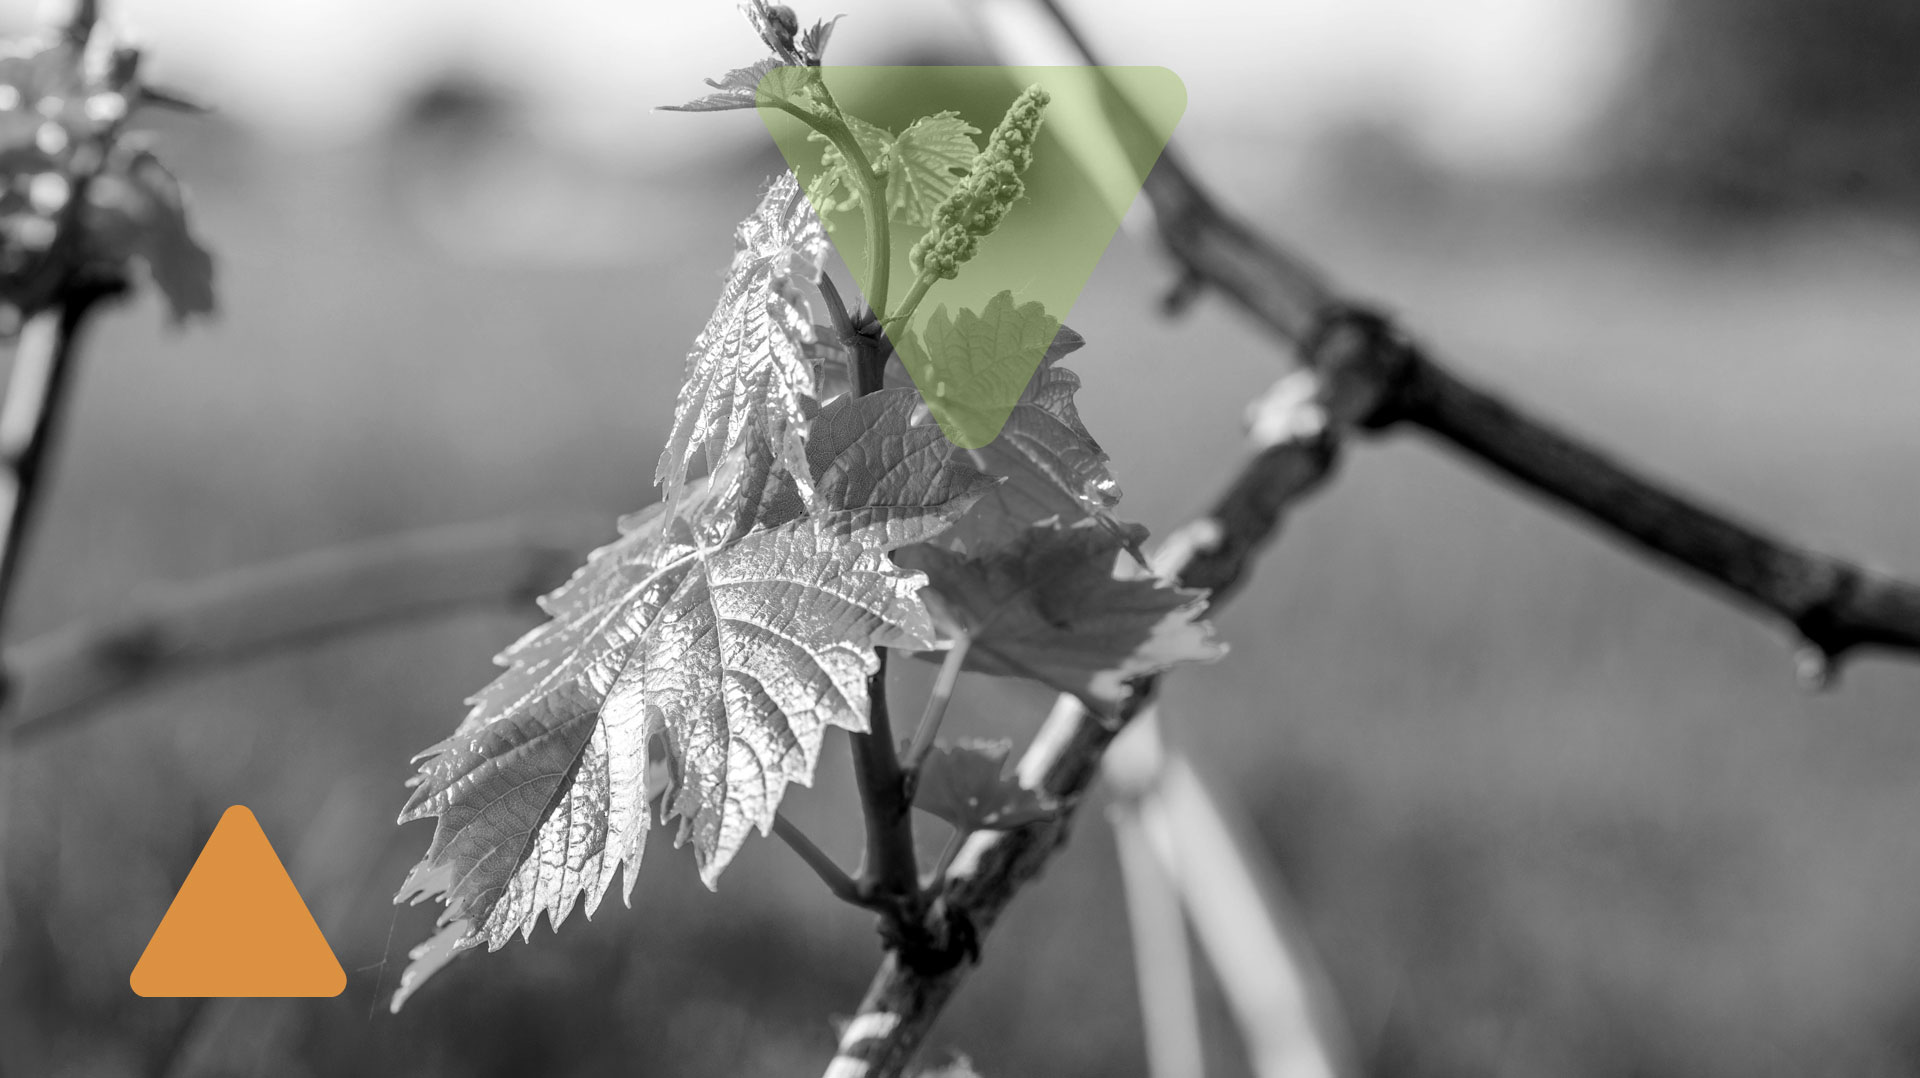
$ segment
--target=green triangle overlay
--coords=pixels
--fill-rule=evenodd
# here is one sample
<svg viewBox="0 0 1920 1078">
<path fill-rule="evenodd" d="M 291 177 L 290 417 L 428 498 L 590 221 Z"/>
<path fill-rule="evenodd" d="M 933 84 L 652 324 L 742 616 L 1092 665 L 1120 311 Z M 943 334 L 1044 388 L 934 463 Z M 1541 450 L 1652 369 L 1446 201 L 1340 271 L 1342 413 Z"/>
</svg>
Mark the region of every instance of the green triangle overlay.
<svg viewBox="0 0 1920 1078">
<path fill-rule="evenodd" d="M 997 436 L 1112 239 L 1186 107 L 1186 88 L 1174 73 L 1162 67 L 828 67 L 817 69 L 842 112 L 897 136 L 919 118 L 951 111 L 978 130 L 972 141 L 982 148 L 1007 108 L 1026 86 L 1039 86 L 1050 94 L 1022 196 L 953 279 L 936 281 L 903 325 L 889 324 L 889 337 L 946 436 L 960 447 L 979 448 Z M 757 110 L 802 186 L 814 198 L 827 146 L 802 120 L 765 103 Z M 815 206 L 835 247 L 865 294 L 872 294 L 863 211 L 837 196 L 816 198 Z M 903 219 L 904 210 L 889 215 L 889 304 L 898 304 L 916 282 L 908 255 L 928 226 Z M 785 93 L 799 70 L 776 67 L 762 83 L 762 92 Z"/>
</svg>

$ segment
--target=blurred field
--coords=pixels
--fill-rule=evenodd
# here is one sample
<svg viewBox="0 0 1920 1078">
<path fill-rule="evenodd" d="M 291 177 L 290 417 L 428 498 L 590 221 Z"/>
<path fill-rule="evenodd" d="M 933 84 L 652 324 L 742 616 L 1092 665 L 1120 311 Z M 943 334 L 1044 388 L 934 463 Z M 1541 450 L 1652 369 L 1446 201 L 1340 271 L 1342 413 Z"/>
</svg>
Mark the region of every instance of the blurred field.
<svg viewBox="0 0 1920 1078">
<path fill-rule="evenodd" d="M 1826 696 L 1800 691 L 1781 635 L 1617 551 L 1415 438 L 1395 437 L 1353 453 L 1220 621 L 1235 654 L 1170 686 L 1167 718 L 1255 815 L 1310 919 L 1375 1073 L 1386 1075 L 1886 1075 L 1920 1072 L 1920 672 L 1869 660 Z M 393 827 L 411 754 L 443 736 L 526 617 L 499 615 L 398 630 L 177 685 L 3 757 L 6 827 L 0 933 L 0 1074 L 269 1074 L 794 1074 L 823 1061 L 877 954 L 867 917 L 836 905 L 777 843 L 754 843 L 710 896 L 683 855 L 656 842 L 632 904 L 449 969 L 396 1019 L 379 1006 L 432 912 L 388 905 L 430 829 Z M 737 221 L 770 163 L 722 156 L 680 184 L 591 175 L 550 192 L 550 168 L 508 154 L 523 202 L 500 202 L 406 145 L 291 156 L 202 127 L 169 135 L 222 263 L 222 321 L 162 335 L 152 302 L 110 320 L 92 342 L 53 502 L 33 552 L 17 628 L 23 634 L 117 607 L 135 587 L 398 528 L 513 513 L 624 512 L 644 503 L 687 345 L 707 315 Z M 1716 500 L 1819 546 L 1919 572 L 1920 245 L 1910 224 L 1810 218 L 1735 235 L 1520 193 L 1357 186 L 1200 146 L 1199 163 L 1252 218 L 1296 240 L 1359 294 L 1387 302 L 1469 372 Z M 1215 298 L 1173 323 L 1153 311 L 1170 274 L 1151 252 L 1122 241 L 1069 319 L 1085 336 L 1083 414 L 1118 462 L 1130 515 L 1163 532 L 1198 509 L 1239 457 L 1239 407 L 1281 372 L 1280 356 Z M 1015 907 L 936 1041 L 971 1054 L 987 1075 L 1127 1076 L 1143 1069 L 1118 876 L 1096 806 L 1051 874 Z M 124 979 L 214 820 L 232 802 L 253 807 L 351 973 L 342 999 L 208 1005 L 132 998 Z M 530 260 L 481 241 L 572 228 L 568 204 L 618 208 L 586 263 Z M 843 754 L 831 751 L 817 790 L 800 794 L 796 814 L 850 864 L 858 841 Z M 974 731 L 1030 731 L 1046 695 L 982 682 L 961 719 Z M 468 206 L 470 216 L 422 223 L 419 205 Z M 1240 1068 L 1221 1024 L 1222 1066 Z"/>
</svg>

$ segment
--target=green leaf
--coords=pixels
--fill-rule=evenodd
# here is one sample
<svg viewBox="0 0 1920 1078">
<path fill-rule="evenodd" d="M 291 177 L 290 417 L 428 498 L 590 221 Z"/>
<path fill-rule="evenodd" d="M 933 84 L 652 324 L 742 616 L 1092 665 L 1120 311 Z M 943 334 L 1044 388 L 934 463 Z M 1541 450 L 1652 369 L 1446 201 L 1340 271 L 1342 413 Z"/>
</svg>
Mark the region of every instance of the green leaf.
<svg viewBox="0 0 1920 1078">
<path fill-rule="evenodd" d="M 1002 739 L 961 739 L 951 744 L 937 743 L 922 763 L 916 788 L 914 806 L 935 815 L 961 831 L 1008 830 L 1053 817 L 1057 810 L 1040 792 L 1020 785 L 1007 771 L 1013 742 Z"/>
<path fill-rule="evenodd" d="M 817 66 L 823 59 L 824 51 L 837 24 L 844 15 L 837 15 L 829 19 L 819 20 L 811 27 L 802 33 L 798 45 L 798 50 L 803 60 Z"/>
<path fill-rule="evenodd" d="M 769 830 L 787 784 L 810 781 L 827 727 L 865 730 L 868 718 L 867 676 L 877 668 L 874 646 L 926 649 L 934 644 L 932 619 L 919 594 L 925 578 L 894 566 L 886 553 L 900 544 L 927 540 L 966 510 L 995 480 L 928 449 L 943 438 L 931 421 L 914 422 L 871 398 L 836 401 L 821 412 L 805 458 L 814 501 L 805 503 L 763 439 L 752 438 L 703 481 L 689 485 L 671 515 L 661 505 L 623 520 L 624 533 L 542 603 L 552 618 L 501 655 L 509 670 L 479 694 L 453 736 L 425 753 L 402 821 L 439 816 L 428 853 L 402 888 L 401 900 L 444 897 L 443 929 L 465 922 L 456 950 L 530 934 L 543 911 L 556 929 L 582 895 L 590 917 L 621 868 L 629 895 L 659 794 L 663 814 L 680 817 L 679 842 L 693 841 L 702 877 L 711 887 L 753 829 Z M 664 794 L 647 779 L 649 749 L 663 745 L 674 787 Z M 441 965 L 450 954 L 437 947 L 422 954 Z"/>
<path fill-rule="evenodd" d="M 711 112 L 755 108 L 759 102 L 759 91 L 761 83 L 770 72 L 786 64 L 778 57 L 769 57 L 749 66 L 731 70 L 718 80 L 710 79 L 703 80 L 716 92 L 680 105 L 659 106 L 663 111 Z"/>
<path fill-rule="evenodd" d="M 790 172 L 773 180 L 755 211 L 736 230 L 736 249 L 719 302 L 688 357 L 687 373 L 667 443 L 656 469 L 656 479 L 670 495 L 685 481 L 696 453 L 710 470 L 753 435 L 762 437 L 784 457 L 794 457 L 816 395 L 815 332 L 800 285 L 818 281 L 828 244 L 819 220 Z"/>
<path fill-rule="evenodd" d="M 1128 679 L 1160 672 L 1180 663 L 1214 661 L 1226 652 L 1202 617 L 1207 603 L 1204 592 L 1181 588 L 1149 574 L 1129 553 L 1144 537 L 1144 529 L 1117 531 L 1090 521 L 1073 528 L 1034 527 L 1017 540 L 976 557 L 925 544 L 897 551 L 896 563 L 927 573 L 940 615 L 972 635 L 965 668 L 997 675 L 1026 677 L 1076 695 L 1093 710 L 1110 715 L 1125 696 Z"/>
<path fill-rule="evenodd" d="M 1016 540 L 1033 524 L 1048 522 L 1070 525 L 1093 518 L 1124 534 L 1109 512 L 1122 497 L 1108 458 L 1081 420 L 1073 398 L 1082 383 L 1074 372 L 1058 365 L 1058 360 L 1082 347 L 1085 340 L 1070 328 L 1061 326 L 991 442 L 972 451 L 953 446 L 951 451 L 965 455 L 978 469 L 1008 480 L 980 501 L 960 522 L 941 536 L 940 545 L 977 554 Z M 987 305 L 990 315 L 1008 314 L 1009 333 L 1030 332 L 1029 315 L 1012 306 L 1010 294 L 1001 294 Z M 915 384 L 900 364 L 888 368 L 889 386 L 910 386 Z M 963 311 L 955 326 L 982 322 L 981 316 Z M 954 333 L 952 339 L 968 340 L 970 333 Z"/>
<path fill-rule="evenodd" d="M 944 112 L 917 119 L 897 136 L 886 129 L 850 115 L 845 119 L 872 167 L 888 175 L 887 201 L 890 220 L 923 228 L 931 222 L 932 212 L 957 186 L 979 150 L 972 137 L 980 132 L 953 112 Z M 809 188 L 808 195 L 823 212 L 840 212 L 858 208 L 862 189 L 841 153 L 816 131 L 809 136 L 812 141 L 827 143 L 822 159 L 823 170 Z"/>
<path fill-rule="evenodd" d="M 1009 290 L 993 296 L 980 313 L 966 308 L 950 317 L 944 304 L 932 313 L 918 339 L 919 348 L 905 345 L 900 349 L 902 361 L 945 431 L 960 446 L 977 447 L 992 441 L 1025 393 L 1061 325 L 1037 301 L 1016 305 Z"/>
<path fill-rule="evenodd" d="M 972 137 L 980 132 L 951 111 L 917 119 L 894 140 L 885 158 L 889 177 L 888 196 L 890 218 L 910 225 L 927 226 L 934 210 L 956 187 L 979 150 Z"/>
</svg>

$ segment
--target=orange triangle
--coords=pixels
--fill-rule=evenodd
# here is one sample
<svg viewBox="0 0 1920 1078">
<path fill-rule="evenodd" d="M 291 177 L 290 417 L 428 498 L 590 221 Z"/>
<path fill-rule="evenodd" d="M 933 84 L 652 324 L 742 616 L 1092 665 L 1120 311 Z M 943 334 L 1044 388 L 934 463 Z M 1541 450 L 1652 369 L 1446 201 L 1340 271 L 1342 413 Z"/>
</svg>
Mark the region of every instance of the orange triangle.
<svg viewBox="0 0 1920 1078">
<path fill-rule="evenodd" d="M 224 813 L 129 978 L 133 992 L 144 997 L 333 997 L 345 991 L 346 975 L 251 811 L 236 804 Z"/>
</svg>

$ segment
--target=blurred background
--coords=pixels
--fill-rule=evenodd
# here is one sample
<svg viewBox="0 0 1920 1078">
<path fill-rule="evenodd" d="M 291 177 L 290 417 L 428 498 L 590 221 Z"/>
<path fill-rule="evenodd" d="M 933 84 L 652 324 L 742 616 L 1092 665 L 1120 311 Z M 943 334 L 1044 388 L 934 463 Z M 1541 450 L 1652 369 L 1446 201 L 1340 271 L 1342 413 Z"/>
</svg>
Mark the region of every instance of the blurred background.
<svg viewBox="0 0 1920 1078">
<path fill-rule="evenodd" d="M 1326 962 L 1370 1075 L 1907 1075 L 1920 1063 L 1920 670 L 1869 659 L 1820 696 L 1799 689 L 1783 635 L 1627 556 L 1415 436 L 1358 446 L 1219 620 L 1234 654 L 1167 686 L 1167 721 L 1258 825 Z M 136 588 L 403 528 L 517 514 L 619 514 L 645 504 L 686 351 L 710 310 L 738 221 L 779 162 L 755 116 L 651 113 L 764 52 L 731 4 L 554 0 L 124 0 L 107 6 L 148 48 L 152 78 L 219 106 L 213 117 L 154 121 L 219 262 L 220 320 L 171 332 L 150 295 L 96 327 L 13 626 L 22 636 L 121 608 Z M 1920 8 L 1900 0 L 1183 0 L 1065 0 L 1108 62 L 1169 65 L 1187 81 L 1191 106 L 1176 139 L 1227 203 L 1404 319 L 1459 368 L 1659 473 L 1812 545 L 1908 573 L 1920 571 Z M 394 1018 L 383 1005 L 434 910 L 389 904 L 431 827 L 394 828 L 411 755 L 449 732 L 532 609 L 395 628 L 175 684 L 0 754 L 0 1074 L 778 1075 L 818 1069 L 877 958 L 870 918 L 834 902 L 783 847 L 756 841 L 709 895 L 683 853 L 655 844 L 632 904 L 450 967 Z M 1173 323 L 1154 313 L 1173 271 L 1150 247 L 1122 236 L 1068 320 L 1084 334 L 1082 410 L 1129 491 L 1123 510 L 1162 534 L 1197 511 L 1240 456 L 1239 408 L 1285 369 L 1277 350 L 1213 296 Z M 1145 1073 L 1114 845 L 1095 805 L 1046 877 L 1014 905 L 933 1045 L 970 1054 L 987 1076 Z M 336 1000 L 178 1001 L 134 998 L 125 978 L 221 811 L 242 802 L 259 816 L 350 974 Z M 990 63 L 963 10 L 948 4 L 837 0 L 836 63 Z M 859 846 L 845 755 L 832 742 L 816 789 L 794 794 L 794 815 L 849 865 Z M 984 680 L 964 688 L 958 731 L 1026 736 L 1047 694 Z M 1227 1021 L 1210 1012 L 1218 1074 L 1245 1073 Z"/>
</svg>

